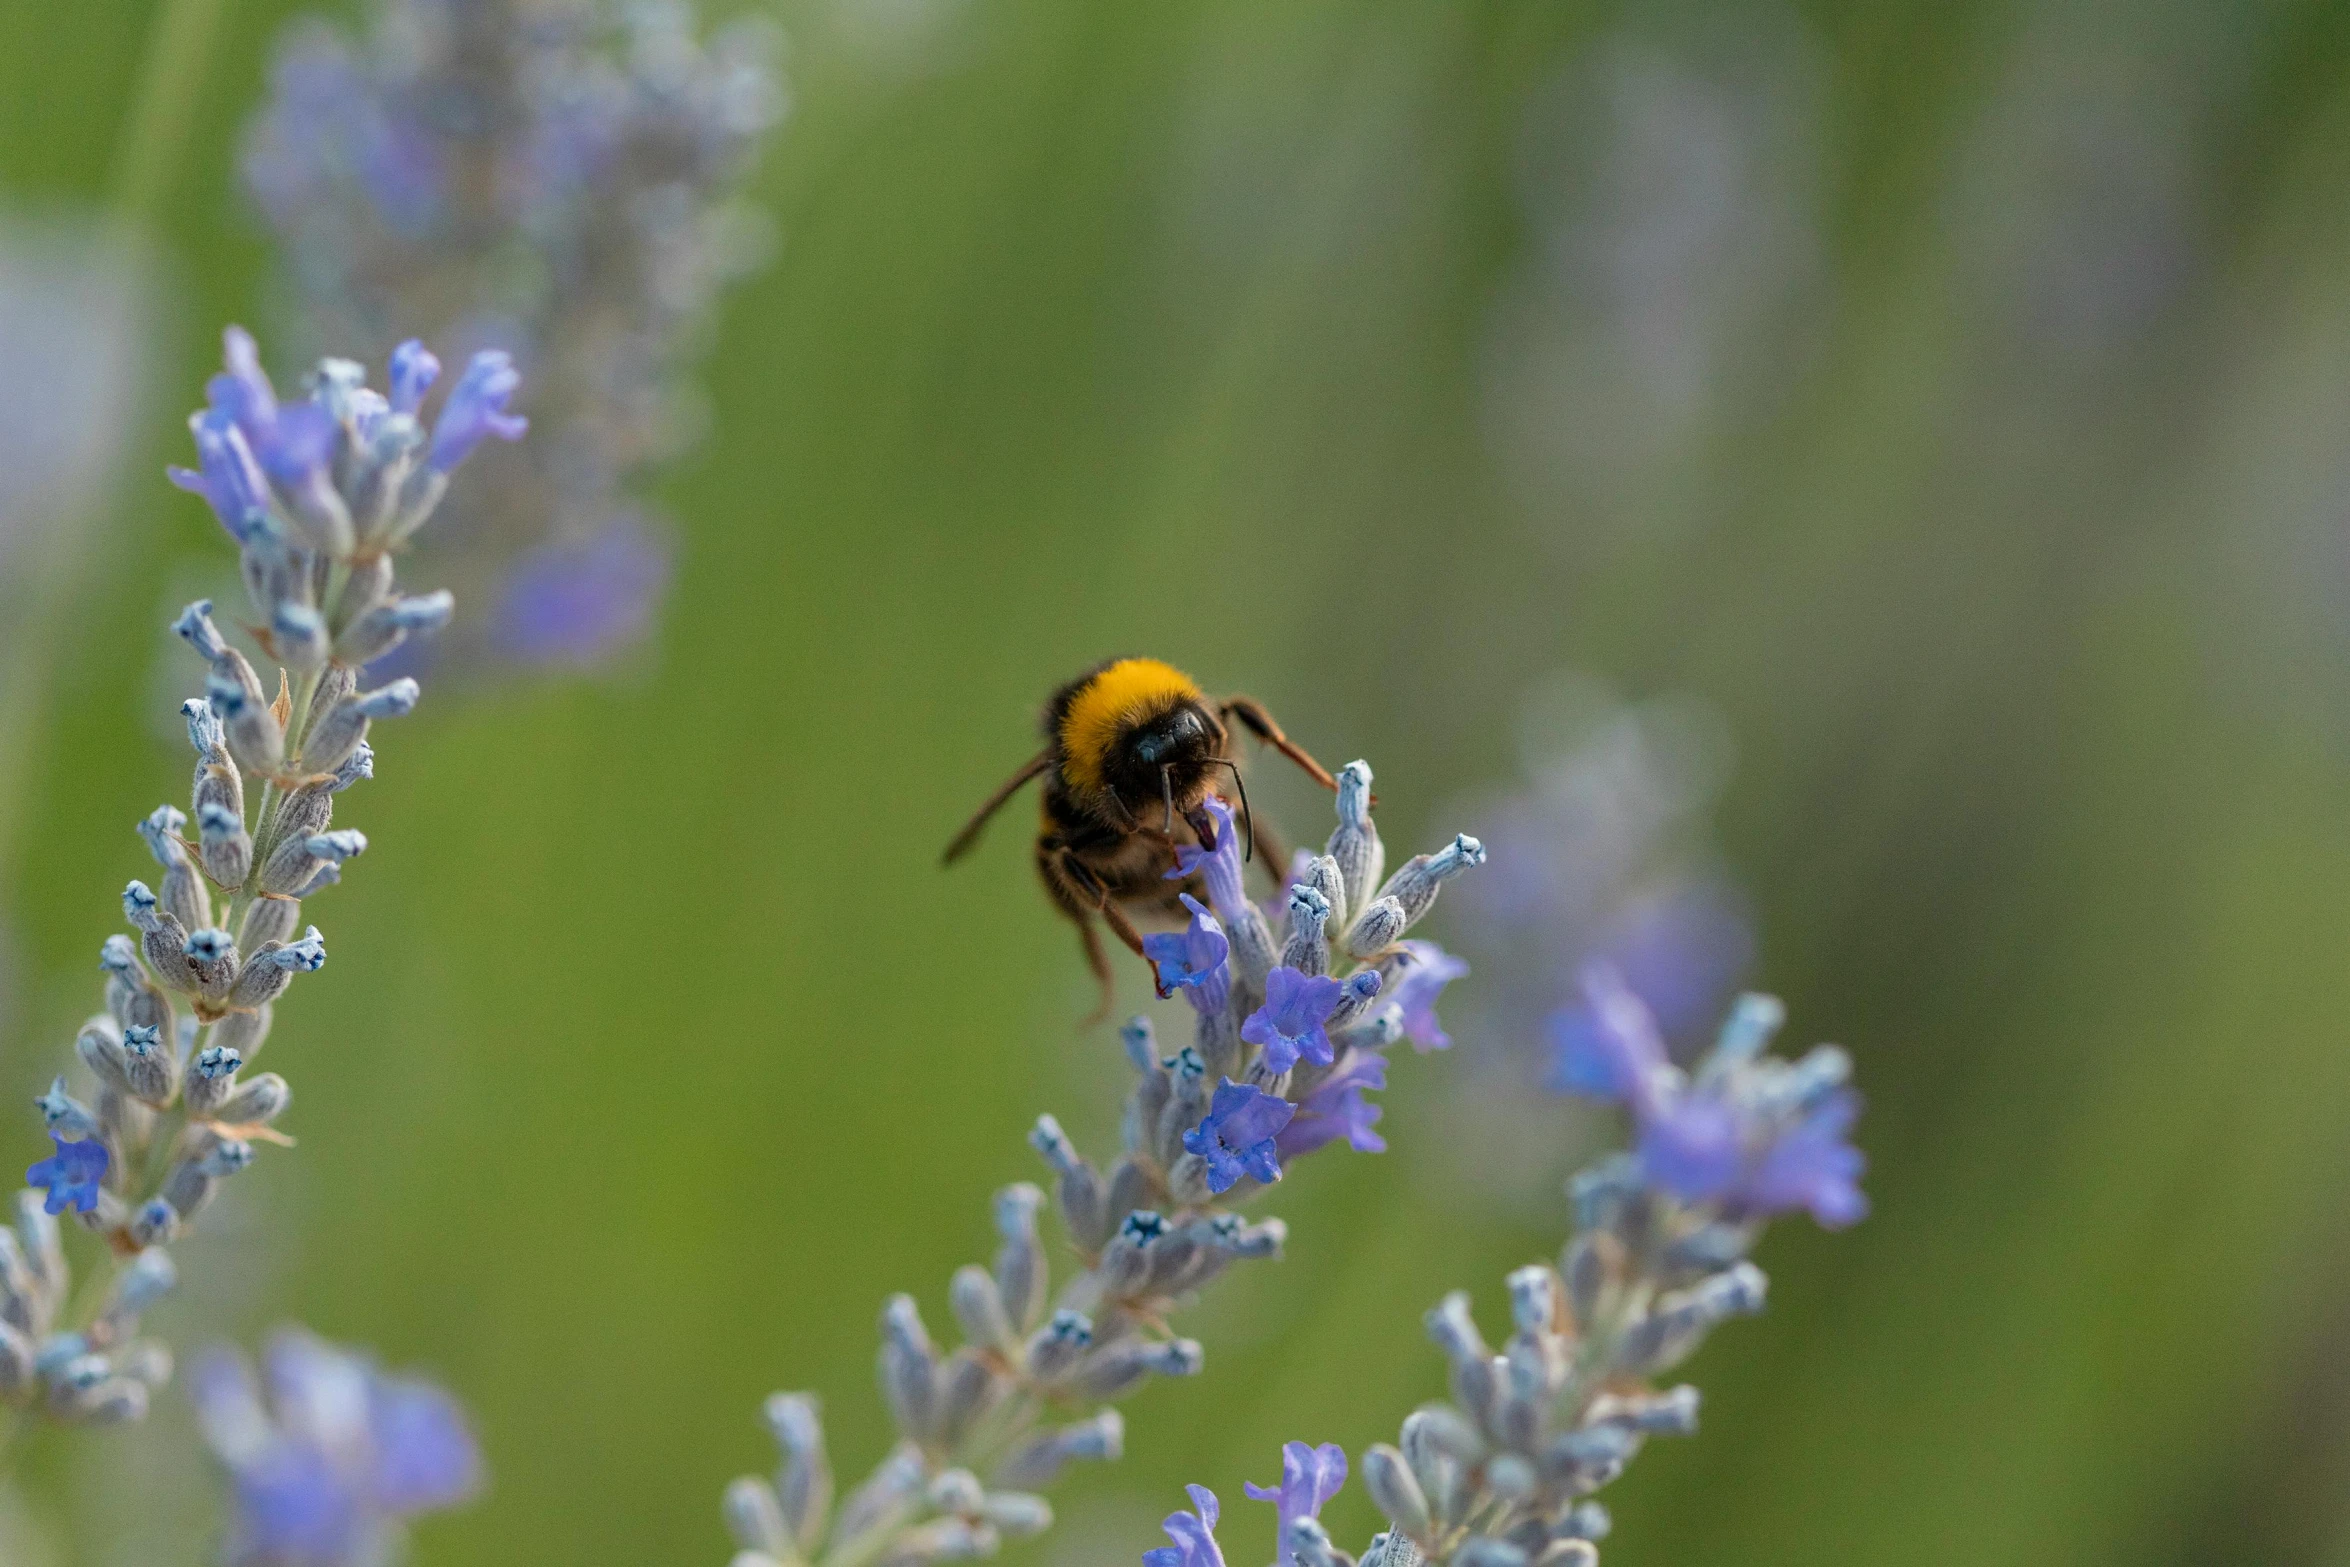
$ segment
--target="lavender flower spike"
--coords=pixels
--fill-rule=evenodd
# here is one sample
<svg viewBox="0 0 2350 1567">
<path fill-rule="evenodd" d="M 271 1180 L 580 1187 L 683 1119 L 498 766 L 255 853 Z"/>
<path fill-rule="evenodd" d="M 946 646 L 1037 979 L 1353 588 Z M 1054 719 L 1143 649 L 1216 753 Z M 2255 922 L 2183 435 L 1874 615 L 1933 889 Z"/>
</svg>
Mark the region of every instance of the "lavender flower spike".
<svg viewBox="0 0 2350 1567">
<path fill-rule="evenodd" d="M 203 1212 L 274 1143 L 293 1091 L 278 1072 L 240 1077 L 268 1040 L 292 975 L 324 964 L 326 944 L 303 906 L 367 840 L 332 821 L 347 789 L 369 773 L 366 726 L 414 706 L 416 683 L 396 680 L 358 695 L 353 638 L 383 608 L 400 634 L 431 628 L 449 608 L 445 595 L 403 595 L 378 525 L 391 516 L 421 522 L 447 486 L 418 462 L 425 441 L 410 415 L 369 389 L 355 361 L 323 360 L 299 397 L 280 398 L 247 332 L 224 333 L 225 369 L 208 383 L 209 408 L 191 420 L 201 469 L 175 471 L 174 481 L 202 496 L 236 542 L 252 613 L 214 617 L 210 601 L 192 603 L 173 628 L 199 658 L 205 693 L 179 707 L 196 758 L 188 810 L 159 806 L 140 829 L 163 874 L 159 889 L 129 881 L 118 906 L 140 939 L 114 933 L 102 944 L 103 1006 L 73 1037 L 74 1057 L 96 1086 L 76 1096 L 62 1075 L 34 1104 L 56 1151 L 28 1169 L 14 1242 L 0 1245 L 0 1412 L 87 1423 L 139 1419 L 171 1370 L 164 1345 L 132 1339 L 133 1318 L 176 1267 L 167 1249 L 189 1241 Z M 311 1485 L 306 1474 L 349 1471 L 346 1453 L 284 1441 L 235 1464 L 256 1551 L 273 1560 L 344 1560 L 303 1543 L 312 1523 L 339 1542 L 373 1537 L 333 1521 L 399 1514 L 448 1494 L 424 1458 L 454 1451 L 435 1403 L 387 1382 L 374 1401 L 377 1421 L 421 1422 L 427 1440 L 373 1433 L 380 1459 L 361 1487 Z M 81 1280 L 55 1241 L 55 1217 L 68 1212 L 97 1237 Z M 498 434 L 510 377 L 483 379 L 465 416 Z M 430 356 L 409 349 L 395 378 L 403 400 L 422 394 Z M 41 1255 L 35 1268 L 10 1265 L 10 1250 Z M 321 1373 L 312 1384 L 331 1392 L 349 1380 Z M 308 1408 L 288 1423 L 316 1436 Z"/>
<path fill-rule="evenodd" d="M 1200 1374 L 1205 1351 L 1166 1324 L 1229 1267 L 1280 1257 L 1288 1229 L 1277 1217 L 1247 1221 L 1236 1209 L 1285 1177 L 1289 1160 L 1339 1140 L 1375 1152 L 1380 1111 L 1365 1095 L 1387 1084 L 1386 1046 L 1403 1035 L 1397 1008 L 1369 1011 L 1413 953 L 1383 945 L 1375 960 L 1352 963 L 1335 927 L 1351 874 L 1368 886 L 1381 856 L 1368 814 L 1368 767 L 1348 768 L 1333 853 L 1306 861 L 1313 896 L 1284 898 L 1271 917 L 1244 894 L 1242 844 L 1229 801 L 1205 800 L 1214 847 L 1179 853 L 1177 877 L 1199 876 L 1209 904 L 1185 897 L 1186 928 L 1148 938 L 1160 980 L 1190 1003 L 1192 1040 L 1167 1052 L 1150 1020 L 1138 1018 L 1119 1031 L 1119 1051 L 1134 1073 L 1114 1160 L 1089 1160 L 1051 1114 L 1038 1117 L 1030 1141 L 1047 1165 L 1067 1246 L 1048 1249 L 1036 1225 L 1043 1193 L 1022 1183 L 998 1194 L 995 1262 L 959 1269 L 949 1291 L 963 1346 L 934 1345 L 903 1304 L 885 1320 L 884 1385 L 902 1442 L 835 1511 L 830 1506 L 830 1469 L 808 1441 L 788 1442 L 783 1474 L 740 1478 L 726 1490 L 723 1514 L 742 1551 L 734 1567 L 938 1561 L 1042 1507 L 1029 1495 L 1075 1460 L 1116 1458 L 1125 1426 L 1114 1406 L 1161 1377 Z M 1346 1474 L 1337 1449 L 1291 1447 L 1281 1500 L 1286 1567 L 1356 1567 L 1322 1532 L 1314 1513 Z M 1194 1489 L 1199 1511 L 1168 1520 L 1171 1547 L 1150 1554 L 1151 1567 L 1221 1567 L 1212 1494 Z M 1047 1263 L 1056 1250 L 1076 1255 L 1080 1267 L 1054 1294 Z M 1040 1430 L 1046 1410 L 1093 1405 L 1090 1419 Z M 982 1470 L 1012 1493 L 987 1493 L 971 1475 Z M 1387 899 L 1398 937 L 1409 922 L 1398 901 Z"/>
</svg>

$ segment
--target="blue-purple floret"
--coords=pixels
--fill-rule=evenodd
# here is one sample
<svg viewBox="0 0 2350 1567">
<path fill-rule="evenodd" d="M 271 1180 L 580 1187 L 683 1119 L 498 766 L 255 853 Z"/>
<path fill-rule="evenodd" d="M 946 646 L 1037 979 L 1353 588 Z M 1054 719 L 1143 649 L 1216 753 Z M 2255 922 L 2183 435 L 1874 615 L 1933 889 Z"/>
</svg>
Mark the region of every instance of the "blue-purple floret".
<svg viewBox="0 0 2350 1567">
<path fill-rule="evenodd" d="M 1197 872 L 1203 879 L 1212 909 L 1227 922 L 1235 917 L 1245 898 L 1242 848 L 1232 808 L 1220 797 L 1210 793 L 1202 803 L 1214 824 L 1216 843 L 1212 850 L 1189 844 L 1178 847 L 1175 867 L 1165 874 L 1168 880 L 1181 880 Z"/>
<path fill-rule="evenodd" d="M 444 403 L 432 437 L 429 466 L 445 474 L 464 460 L 486 438 L 516 441 L 528 430 L 528 420 L 506 411 L 522 380 L 509 354 L 495 349 L 476 352 Z"/>
<path fill-rule="evenodd" d="M 1386 1088 L 1387 1058 L 1376 1052 L 1357 1048 L 1300 1102 L 1296 1115 L 1275 1138 L 1276 1153 L 1283 1162 L 1295 1159 L 1343 1138 L 1355 1151 L 1383 1152 L 1387 1145 L 1373 1128 L 1383 1115 L 1382 1108 L 1366 1099 L 1366 1093 Z"/>
<path fill-rule="evenodd" d="M 96 1140 L 69 1140 L 51 1132 L 54 1155 L 31 1165 L 25 1173 L 28 1185 L 46 1190 L 44 1210 L 54 1217 L 70 1208 L 83 1214 L 93 1211 L 98 1205 L 101 1184 L 111 1161 L 105 1146 Z"/>
<path fill-rule="evenodd" d="M 1204 1160 L 1210 1193 L 1221 1194 L 1248 1176 L 1268 1185 L 1282 1177 L 1276 1138 L 1297 1113 L 1297 1107 L 1279 1097 L 1227 1078 L 1218 1083 L 1208 1112 L 1197 1128 L 1183 1134 L 1183 1147 Z"/>
<path fill-rule="evenodd" d="M 1635 1154 L 1644 1180 L 1684 1202 L 1715 1205 L 1734 1215 L 1760 1216 L 1807 1209 L 1822 1226 L 1840 1228 L 1864 1218 L 1868 1204 L 1857 1183 L 1866 1159 L 1847 1139 L 1860 1107 L 1857 1096 L 1841 1085 L 1841 1070 L 1803 1071 L 1830 1051 L 1795 1065 L 1774 1061 L 1756 1065 L 1761 1040 L 1744 1013 L 1734 1016 L 1715 1055 L 1693 1077 L 1672 1066 L 1653 1015 L 1612 969 L 1596 965 L 1584 977 L 1585 1003 L 1553 1019 L 1554 1085 L 1565 1092 L 1624 1104 L 1635 1121 Z"/>
<path fill-rule="evenodd" d="M 554 541 L 524 554 L 508 575 L 498 601 L 493 634 L 500 651 L 518 663 L 542 666 L 591 666 L 640 639 L 649 631 L 670 576 L 670 556 L 662 540 L 632 513 L 625 511 L 588 539 Z"/>
<path fill-rule="evenodd" d="M 1191 993 L 1191 1004 L 1202 1013 L 1220 1012 L 1228 1002 L 1230 943 L 1214 914 L 1187 893 L 1180 898 L 1192 917 L 1185 931 L 1147 935 L 1143 942 L 1144 954 L 1155 966 L 1161 991 L 1185 990 Z"/>
<path fill-rule="evenodd" d="M 1401 943 L 1402 954 L 1393 986 L 1387 993 L 1392 1004 L 1399 1008 L 1404 1035 L 1422 1052 L 1449 1049 L 1452 1041 L 1439 1022 L 1434 1008 L 1446 985 L 1469 974 L 1469 964 L 1430 941 L 1409 938 Z"/>
<path fill-rule="evenodd" d="M 231 1473 L 235 1513 L 228 1553 L 231 1561 L 292 1567 L 352 1567 L 378 1559 L 402 1520 L 459 1504 L 479 1490 L 482 1472 L 479 1450 L 462 1410 L 444 1391 L 423 1382 L 380 1374 L 368 1361 L 305 1334 L 289 1331 L 274 1337 L 263 1358 L 267 1400 L 242 1357 L 216 1349 L 199 1358 L 190 1376 L 189 1390 L 208 1442 Z"/>
<path fill-rule="evenodd" d="M 1311 1445 L 1300 1440 L 1284 1444 L 1281 1481 L 1270 1487 L 1245 1482 L 1243 1491 L 1253 1500 L 1276 1502 L 1278 1510 L 1278 1546 L 1277 1567 L 1295 1567 L 1295 1554 L 1291 1544 L 1291 1526 L 1302 1519 L 1318 1519 L 1321 1509 L 1342 1489 L 1348 1474 L 1347 1454 L 1336 1444 Z"/>
<path fill-rule="evenodd" d="M 1213 1492 L 1196 1484 L 1185 1487 L 1196 1509 L 1191 1512 L 1179 1511 L 1166 1517 L 1162 1526 L 1173 1544 L 1142 1553 L 1143 1567 L 1225 1567 L 1224 1559 L 1213 1532 L 1219 1518 L 1219 1502 Z"/>
<path fill-rule="evenodd" d="M 1334 1046 L 1324 1026 L 1344 995 L 1344 982 L 1326 975 L 1309 976 L 1290 966 L 1272 968 L 1266 979 L 1266 1003 L 1243 1022 L 1242 1038 L 1263 1048 L 1265 1069 L 1276 1074 L 1289 1071 L 1301 1058 L 1324 1066 L 1334 1062 Z"/>
</svg>

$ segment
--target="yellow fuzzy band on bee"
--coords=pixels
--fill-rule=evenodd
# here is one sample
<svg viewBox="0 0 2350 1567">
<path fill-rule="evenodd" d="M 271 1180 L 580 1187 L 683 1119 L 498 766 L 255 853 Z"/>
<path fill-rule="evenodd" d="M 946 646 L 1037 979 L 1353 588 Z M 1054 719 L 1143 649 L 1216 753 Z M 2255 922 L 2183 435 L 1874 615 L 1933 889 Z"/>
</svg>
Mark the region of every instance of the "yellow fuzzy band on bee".
<svg viewBox="0 0 2350 1567">
<path fill-rule="evenodd" d="M 1069 702 L 1059 730 L 1064 775 L 1069 783 L 1083 790 L 1097 790 L 1103 786 L 1105 760 L 1121 732 L 1164 715 L 1183 701 L 1201 699 L 1201 691 L 1190 678 L 1166 663 L 1152 659 L 1132 658 L 1117 661 L 1089 680 Z"/>
</svg>

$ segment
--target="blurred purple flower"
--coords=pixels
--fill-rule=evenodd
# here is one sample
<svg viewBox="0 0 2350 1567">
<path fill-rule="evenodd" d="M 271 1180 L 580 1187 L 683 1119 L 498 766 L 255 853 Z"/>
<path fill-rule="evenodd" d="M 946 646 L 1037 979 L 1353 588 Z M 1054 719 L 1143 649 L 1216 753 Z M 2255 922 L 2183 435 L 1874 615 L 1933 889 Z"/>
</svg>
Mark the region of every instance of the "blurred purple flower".
<svg viewBox="0 0 2350 1567">
<path fill-rule="evenodd" d="M 189 1378 L 190 1394 L 207 1441 L 231 1475 L 235 1514 L 227 1555 L 232 1562 L 277 1567 L 357 1567 L 383 1559 L 401 1519 L 461 1504 L 478 1491 L 483 1476 L 479 1451 L 463 1412 L 444 1391 L 423 1382 L 384 1376 L 367 1361 L 302 1331 L 289 1329 L 274 1335 L 264 1354 L 267 1400 L 243 1357 L 217 1348 L 200 1357 Z"/>
<path fill-rule="evenodd" d="M 1174 1544 L 1143 1552 L 1144 1567 L 1225 1567 L 1224 1558 L 1213 1532 L 1219 1517 L 1219 1503 L 1214 1493 L 1200 1485 L 1186 1486 L 1196 1512 L 1176 1512 L 1165 1519 L 1162 1527 Z"/>
<path fill-rule="evenodd" d="M 1266 978 L 1266 1002 L 1243 1022 L 1242 1038 L 1263 1048 L 1266 1070 L 1276 1074 L 1288 1071 L 1301 1058 L 1326 1066 L 1334 1061 L 1333 1045 L 1323 1026 L 1345 993 L 1342 981 L 1326 975 L 1309 976 L 1287 965 L 1274 968 Z"/>
<path fill-rule="evenodd" d="M 495 349 L 475 353 L 442 407 L 432 435 L 429 466 L 444 473 L 456 468 L 484 439 L 519 440 L 528 430 L 528 420 L 506 410 L 522 381 L 510 354 Z"/>
<path fill-rule="evenodd" d="M 1250 1499 L 1276 1502 L 1278 1509 L 1277 1541 L 1278 1545 L 1277 1567 L 1295 1567 L 1296 1558 L 1290 1542 L 1290 1526 L 1299 1519 L 1318 1518 L 1321 1509 L 1344 1485 L 1348 1471 L 1347 1456 L 1339 1446 L 1328 1443 L 1315 1447 L 1300 1440 L 1284 1444 L 1282 1478 L 1276 1487 L 1264 1487 L 1244 1482 L 1244 1491 Z"/>
<path fill-rule="evenodd" d="M 1383 1116 L 1382 1108 L 1364 1098 L 1367 1092 L 1385 1089 L 1388 1062 L 1382 1054 L 1357 1048 L 1299 1103 L 1296 1116 L 1275 1136 L 1276 1155 L 1285 1162 L 1314 1151 L 1342 1137 L 1358 1152 L 1383 1152 L 1387 1145 L 1372 1128 Z"/>
<path fill-rule="evenodd" d="M 54 1217 L 69 1208 L 87 1214 L 97 1207 L 101 1183 L 111 1159 L 104 1145 L 96 1140 L 70 1141 L 52 1133 L 53 1155 L 30 1166 L 25 1173 L 28 1185 L 46 1189 L 45 1211 Z"/>
<path fill-rule="evenodd" d="M 1410 939 L 1400 943 L 1404 956 L 1393 989 L 1387 992 L 1393 1004 L 1400 1009 L 1404 1033 L 1423 1052 L 1450 1048 L 1452 1041 L 1437 1019 L 1435 1005 L 1444 988 L 1452 981 L 1467 976 L 1470 966 L 1431 941 Z"/>
<path fill-rule="evenodd" d="M 669 557 L 659 540 L 637 519 L 624 513 L 585 544 L 553 543 L 534 550 L 519 562 L 505 586 L 495 623 L 502 651 L 519 663 L 591 665 L 632 644 L 647 631 L 669 575 Z"/>
<path fill-rule="evenodd" d="M 1859 1111 L 1858 1098 L 1840 1085 L 1848 1062 L 1828 1046 L 1795 1063 L 1751 1059 L 1776 1021 L 1776 1003 L 1766 1003 L 1771 1022 L 1758 1029 L 1751 1015 L 1735 1015 L 1713 1055 L 1692 1080 L 1668 1063 L 1653 1014 L 1613 970 L 1596 963 L 1584 975 L 1586 1006 L 1564 1011 L 1555 1020 L 1553 1086 L 1564 1092 L 1620 1103 L 1631 1111 L 1636 1127 L 1635 1152 L 1644 1180 L 1686 1202 L 1712 1204 L 1736 1214 L 1767 1215 L 1807 1208 L 1824 1227 L 1841 1228 L 1865 1216 L 1868 1203 L 1856 1184 L 1866 1160 L 1846 1139 Z"/>
<path fill-rule="evenodd" d="M 1290 1123 L 1298 1108 L 1281 1098 L 1226 1078 L 1216 1087 L 1209 1110 L 1197 1127 L 1183 1134 L 1183 1147 L 1206 1161 L 1206 1179 L 1211 1193 L 1222 1194 L 1246 1175 L 1268 1185 L 1282 1177 L 1275 1137 Z"/>
</svg>

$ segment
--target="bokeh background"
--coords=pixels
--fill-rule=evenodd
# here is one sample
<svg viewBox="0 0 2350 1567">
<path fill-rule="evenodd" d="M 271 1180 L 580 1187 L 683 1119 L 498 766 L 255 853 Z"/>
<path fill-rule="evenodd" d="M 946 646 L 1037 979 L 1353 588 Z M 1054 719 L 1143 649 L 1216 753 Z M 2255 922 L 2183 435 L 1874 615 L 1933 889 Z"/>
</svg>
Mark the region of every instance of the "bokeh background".
<svg viewBox="0 0 2350 1567">
<path fill-rule="evenodd" d="M 1076 1477 L 1035 1561 L 1132 1561 L 1190 1479 L 1235 1496 L 1290 1436 L 1365 1446 L 1442 1385 L 1418 1315 L 1460 1285 L 1497 1321 L 1501 1273 L 1558 1245 L 1557 1179 L 1607 1127 L 1509 1088 L 1570 955 L 1689 888 L 1721 971 L 1784 995 L 1798 1044 L 1834 1038 L 1857 1055 L 1875 1216 L 1843 1236 L 1784 1224 L 1765 1247 L 1774 1305 L 1704 1351 L 1705 1433 L 1651 1449 L 1615 1489 L 1610 1563 L 2350 1563 L 2350 7 L 2312 2 L 1662 4 L 797 0 L 780 6 L 796 108 L 757 180 L 782 237 L 774 265 L 729 295 L 705 374 L 715 423 L 657 490 L 679 528 L 674 595 L 654 641 L 596 674 L 452 686 L 381 738 L 381 770 L 350 814 L 377 846 L 330 900 L 334 963 L 283 1010 L 271 1062 L 296 1083 L 298 1152 L 262 1161 L 160 1326 L 182 1344 L 295 1319 L 442 1376 L 476 1411 L 496 1477 L 482 1504 L 420 1531 L 420 1563 L 723 1561 L 719 1487 L 771 1459 L 755 1409 L 772 1387 L 821 1390 L 844 1472 L 886 1441 L 870 1368 L 877 1304 L 987 1251 L 986 1192 L 1036 1171 L 1021 1136 L 1039 1109 L 1103 1147 L 1123 1072 L 1070 940 L 1030 884 L 1016 815 L 952 876 L 936 849 L 1026 748 L 1041 693 L 1105 651 L 1147 649 L 1265 700 L 1326 760 L 1371 757 L 1398 852 L 1465 827 L 1567 874 L 1613 853 L 1595 891 L 1549 902 L 1448 899 L 1442 934 L 1469 958 L 1450 1053 L 1402 1063 L 1379 1158 L 1329 1153 L 1277 1192 L 1291 1255 L 1195 1313 L 1210 1371 L 1132 1405 L 1125 1462 Z M 273 257 L 232 169 L 284 3 L 205 0 L 218 14 L 174 86 L 187 112 L 140 195 L 136 280 L 90 305 L 74 376 L 27 371 L 56 311 L 0 320 L 0 422 L 75 460 L 7 534 L 4 1104 L 44 1086 L 96 989 L 91 957 L 143 855 L 130 824 L 185 783 L 171 710 L 194 676 L 162 630 L 180 589 L 226 555 L 200 505 L 162 483 L 227 319 L 268 326 Z M 0 217 L 12 255 L 97 287 L 72 247 L 109 203 L 161 7 L 144 0 L 0 1 Z M 64 1564 L 203 1562 L 216 1505 L 179 1401 L 143 1431 L 45 1436 L 26 1458 L 15 1525 Z M 1260 805 L 1317 824 L 1311 793 L 1262 767 Z M 1269 1553 L 1270 1509 L 1236 1507 L 1235 1561 Z M 1372 1521 L 1357 1489 L 1333 1516 L 1357 1540 Z M 29 1113 L 0 1142 L 40 1151 Z"/>
</svg>

